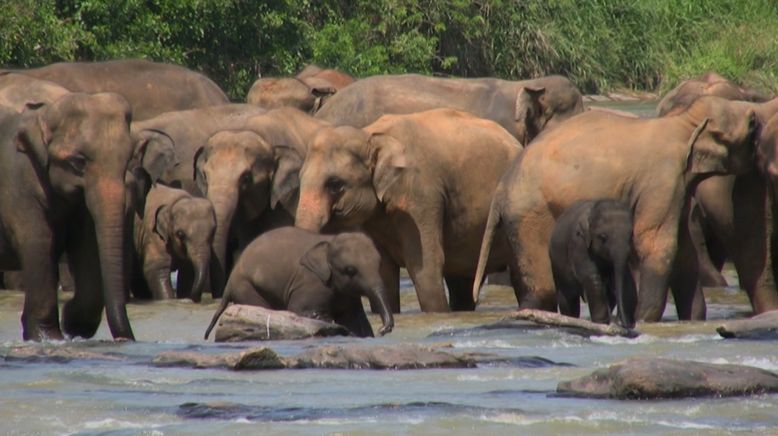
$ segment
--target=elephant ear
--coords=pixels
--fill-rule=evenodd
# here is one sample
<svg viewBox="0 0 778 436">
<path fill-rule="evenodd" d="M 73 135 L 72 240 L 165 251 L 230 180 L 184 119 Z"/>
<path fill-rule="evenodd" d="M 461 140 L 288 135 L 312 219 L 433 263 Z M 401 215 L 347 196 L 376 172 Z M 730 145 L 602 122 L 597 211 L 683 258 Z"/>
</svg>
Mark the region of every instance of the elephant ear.
<svg viewBox="0 0 778 436">
<path fill-rule="evenodd" d="M 309 86 L 311 93 L 315 98 L 311 113 L 316 113 L 321 107 L 326 99 L 337 92 L 337 89 L 331 85 L 328 81 L 315 78 L 308 78 L 303 81 Z"/>
<path fill-rule="evenodd" d="M 329 284 L 331 277 L 331 268 L 328 259 L 328 254 L 330 246 L 329 242 L 325 241 L 321 241 L 315 245 L 303 255 L 300 261 L 300 264 L 311 271 L 325 284 Z"/>
<path fill-rule="evenodd" d="M 696 174 L 726 173 L 726 163 L 729 153 L 727 147 L 719 143 L 718 139 L 722 137 L 723 132 L 715 128 L 709 118 L 705 118 L 695 129 L 692 133 L 687 145 L 686 172 Z"/>
<path fill-rule="evenodd" d="M 274 173 L 271 191 L 270 205 L 273 210 L 280 203 L 288 211 L 294 215 L 296 212 L 296 204 L 295 197 L 299 190 L 300 185 L 299 176 L 299 172 L 303 163 L 303 157 L 294 148 L 284 145 L 278 145 L 273 147 L 276 167 Z"/>
<path fill-rule="evenodd" d="M 137 159 L 137 165 L 143 167 L 150 176 L 152 181 L 156 181 L 160 179 L 167 170 L 180 164 L 175 151 L 174 142 L 172 138 L 164 132 L 156 130 L 146 130 L 138 134 L 138 138 L 136 142 L 134 159 Z"/>
<path fill-rule="evenodd" d="M 48 145 L 50 142 L 53 134 L 51 129 L 45 118 L 44 109 L 40 109 L 42 105 L 36 105 L 34 110 L 24 110 L 21 121 L 14 140 L 17 150 L 28 154 L 44 169 L 48 167 Z"/>
<path fill-rule="evenodd" d="M 141 217 L 145 214 L 145 203 L 147 195 L 153 184 L 151 177 L 145 169 L 141 167 L 136 167 L 132 169 L 133 182 L 130 190 L 132 197 L 132 204 L 134 205 L 136 214 Z"/>
<path fill-rule="evenodd" d="M 204 171 L 204 166 L 208 158 L 208 154 L 205 146 L 202 146 L 197 149 L 194 155 L 193 172 L 193 179 L 198 189 L 203 196 L 207 196 L 207 182 Z"/>
<path fill-rule="evenodd" d="M 542 109 L 540 101 L 541 97 L 545 94 L 545 87 L 533 87 L 525 86 L 520 89 L 517 94 L 514 111 L 515 120 L 529 123 L 532 117 L 542 113 Z"/>
<path fill-rule="evenodd" d="M 156 209 L 154 216 L 153 231 L 162 239 L 164 243 L 167 243 L 171 227 L 172 215 L 171 213 L 172 205 L 161 205 Z"/>
<path fill-rule="evenodd" d="M 368 148 L 370 161 L 373 167 L 373 182 L 377 197 L 379 201 L 383 202 L 389 189 L 402 177 L 408 167 L 408 161 L 404 145 L 395 138 L 387 134 L 379 133 L 375 133 L 368 139 Z"/>
</svg>

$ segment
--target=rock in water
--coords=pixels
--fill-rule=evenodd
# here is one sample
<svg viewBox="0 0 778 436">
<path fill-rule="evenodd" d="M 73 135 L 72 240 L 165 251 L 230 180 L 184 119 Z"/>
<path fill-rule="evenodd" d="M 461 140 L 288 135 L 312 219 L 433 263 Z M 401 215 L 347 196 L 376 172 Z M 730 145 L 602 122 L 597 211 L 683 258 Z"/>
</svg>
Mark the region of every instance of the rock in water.
<svg viewBox="0 0 778 436">
<path fill-rule="evenodd" d="M 748 366 L 725 364 L 715 364 L 656 358 L 634 358 L 612 365 L 606 369 L 600 369 L 587 376 L 557 384 L 557 393 L 566 396 L 623 399 L 646 399 L 721 396 L 739 396 L 778 392 L 778 375 L 768 371 Z"/>
<path fill-rule="evenodd" d="M 738 320 L 734 320 L 727 322 L 716 329 L 719 334 L 724 338 L 773 340 L 778 339 L 778 310 L 773 310 L 758 315 L 748 319 Z"/>
<path fill-rule="evenodd" d="M 534 309 L 521 309 L 503 320 L 524 320 L 547 326 L 559 327 L 567 329 L 573 333 L 589 336 L 620 336 L 628 338 L 634 338 L 640 335 L 638 331 L 631 329 L 627 329 L 615 324 L 608 325 L 595 323 L 587 320 L 571 317 L 557 313 Z"/>
<path fill-rule="evenodd" d="M 411 369 L 434 368 L 462 368 L 475 367 L 475 362 L 470 359 L 435 349 L 411 344 L 399 344 L 388 346 L 334 345 L 330 345 L 312 348 L 301 353 L 289 360 L 290 365 L 297 368 L 359 369 Z"/>
<path fill-rule="evenodd" d="M 347 336 L 351 335 L 347 328 L 340 325 L 303 317 L 287 311 L 278 311 L 255 306 L 241 305 L 231 305 L 225 311 L 220 318 L 215 334 L 215 342 L 222 342 L 288 340 L 305 339 L 314 337 Z"/>
</svg>

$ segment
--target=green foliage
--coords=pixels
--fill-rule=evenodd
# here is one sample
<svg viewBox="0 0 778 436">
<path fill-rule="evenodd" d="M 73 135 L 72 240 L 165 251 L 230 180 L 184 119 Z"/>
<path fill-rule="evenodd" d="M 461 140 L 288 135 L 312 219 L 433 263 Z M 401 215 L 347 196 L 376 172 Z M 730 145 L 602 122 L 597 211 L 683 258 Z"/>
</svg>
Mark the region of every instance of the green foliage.
<svg viewBox="0 0 778 436">
<path fill-rule="evenodd" d="M 778 3 L 773 0 L 519 0 L 277 0 L 270 2 L 250 0 L 5 0 L 0 21 L 0 64 L 27 67 L 63 60 L 99 60 L 124 57 L 140 57 L 181 64 L 206 73 L 220 84 L 234 100 L 241 100 L 257 76 L 291 75 L 309 61 L 358 75 L 412 72 L 466 76 L 492 76 L 515 79 L 550 74 L 565 74 L 586 92 L 602 92 L 621 87 L 646 90 L 666 89 L 685 77 L 711 70 L 766 91 L 778 91 L 778 39 L 773 35 L 778 25 Z"/>
</svg>

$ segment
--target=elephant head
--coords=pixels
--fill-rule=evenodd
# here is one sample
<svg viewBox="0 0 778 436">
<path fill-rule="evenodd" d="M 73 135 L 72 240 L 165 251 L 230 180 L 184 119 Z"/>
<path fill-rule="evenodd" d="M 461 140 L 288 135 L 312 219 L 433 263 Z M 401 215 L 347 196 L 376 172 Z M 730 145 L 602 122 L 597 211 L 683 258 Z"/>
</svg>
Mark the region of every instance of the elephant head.
<svg viewBox="0 0 778 436">
<path fill-rule="evenodd" d="M 615 295 L 607 296 L 608 300 L 614 297 L 621 326 L 633 328 L 635 324 L 635 313 L 637 306 L 637 292 L 629 263 L 633 250 L 632 237 L 633 229 L 631 212 L 626 206 L 616 200 L 603 200 L 595 203 L 589 213 L 588 218 L 583 224 L 581 234 L 587 246 L 590 256 L 600 265 L 611 266 L 613 282 L 607 288 L 612 289 Z M 592 321 L 609 323 L 611 306 L 607 306 L 608 313 L 591 313 Z"/>
<path fill-rule="evenodd" d="M 544 102 L 546 90 L 542 87 L 533 87 L 525 86 L 520 89 L 516 98 L 515 107 L 515 117 L 517 136 L 521 143 L 526 146 L 534 137 L 538 135 L 550 118 L 545 112 Z"/>
<path fill-rule="evenodd" d="M 211 251 L 216 225 L 216 219 L 213 207 L 207 199 L 191 197 L 182 197 L 172 203 L 158 207 L 154 215 L 153 230 L 164 242 L 168 250 L 178 259 L 185 259 L 190 263 L 193 273 L 193 278 L 190 289 L 183 289 L 184 292 L 189 291 L 189 297 L 196 302 L 200 301 L 205 284 L 211 256 Z M 172 299 L 176 296 L 165 296 Z M 178 289 L 181 290 L 181 282 Z"/>
<path fill-rule="evenodd" d="M 761 125 L 755 109 L 751 103 L 727 100 L 717 97 L 701 97 L 692 104 L 687 111 L 677 116 L 686 118 L 690 126 L 696 126 L 688 142 L 686 172 L 693 174 L 742 174 L 752 169 L 756 151 L 756 142 L 759 137 Z"/>
<path fill-rule="evenodd" d="M 406 168 L 405 148 L 401 142 L 389 135 L 380 133 L 370 134 L 360 129 L 346 126 L 322 129 L 314 138 L 300 172 L 300 196 L 296 217 L 296 226 L 313 231 L 320 231 L 326 226 L 339 229 L 357 226 L 368 220 L 378 208 L 380 202 L 385 202 L 392 186 L 400 179 Z"/>
<path fill-rule="evenodd" d="M 168 134 L 160 130 L 152 129 L 145 129 L 134 134 L 135 143 L 133 156 L 130 163 L 130 169 L 141 167 L 147 172 L 153 182 L 159 181 L 168 170 L 180 164 L 176 155 L 174 141 Z"/>
<path fill-rule="evenodd" d="M 337 91 L 330 83 L 325 80 L 314 77 L 306 77 L 305 79 L 291 78 L 266 78 L 258 79 L 252 86 L 247 96 L 247 103 L 270 109 L 288 106 L 294 107 L 306 112 L 313 113 L 317 111 L 326 97 L 333 94 Z"/>
<path fill-rule="evenodd" d="M 226 281 L 227 265 L 227 248 L 231 227 L 237 212 L 242 222 L 249 222 L 261 216 L 270 206 L 275 207 L 279 203 L 285 204 L 296 192 L 297 170 L 301 164 L 299 159 L 286 158 L 295 154 L 286 147 L 281 146 L 271 147 L 262 137 L 251 131 L 221 131 L 212 136 L 203 147 L 196 152 L 194 166 L 194 178 L 199 190 L 213 203 L 216 216 L 216 229 L 213 245 L 214 254 L 218 263 L 212 272 L 215 287 L 221 289 Z"/>
<path fill-rule="evenodd" d="M 312 248 L 301 258 L 300 263 L 311 271 L 328 287 L 336 291 L 352 296 L 360 297 L 364 296 L 368 298 L 373 306 L 377 308 L 381 316 L 383 325 L 379 331 L 380 336 L 391 332 L 394 326 L 393 316 L 388 303 L 388 299 L 380 273 L 380 255 L 371 240 L 365 235 L 361 233 L 340 233 L 329 241 L 321 241 Z"/>
<path fill-rule="evenodd" d="M 72 93 L 36 110 L 26 112 L 16 139 L 17 148 L 31 156 L 36 165 L 39 177 L 47 183 L 54 194 L 70 205 L 84 204 L 90 221 L 83 226 L 93 227 L 97 247 L 76 251 L 97 253 L 97 259 L 78 260 L 71 259 L 71 269 L 74 261 L 80 264 L 99 264 L 99 269 L 88 274 L 100 274 L 102 295 L 93 296 L 88 308 L 80 307 L 72 300 L 65 306 L 64 327 L 67 334 L 91 337 L 99 325 L 100 313 L 87 313 L 105 305 L 109 326 L 114 338 L 134 339 L 125 308 L 124 246 L 125 216 L 125 196 L 124 175 L 133 150 L 129 127 L 131 110 L 126 100 L 117 94 L 109 93 L 92 94 Z M 82 274 L 75 274 L 77 291 L 80 283 Z M 69 246 L 84 244 L 79 241 L 68 241 Z"/>
</svg>

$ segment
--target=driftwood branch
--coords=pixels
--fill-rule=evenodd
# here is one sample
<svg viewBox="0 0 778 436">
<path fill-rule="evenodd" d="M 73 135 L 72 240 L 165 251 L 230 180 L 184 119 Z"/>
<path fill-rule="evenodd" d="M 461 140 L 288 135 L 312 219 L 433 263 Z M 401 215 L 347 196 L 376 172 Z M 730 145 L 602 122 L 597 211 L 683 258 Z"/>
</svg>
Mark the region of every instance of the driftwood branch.
<svg viewBox="0 0 778 436">
<path fill-rule="evenodd" d="M 640 332 L 613 324 L 606 325 L 596 323 L 583 319 L 575 318 L 552 312 L 533 309 L 522 309 L 507 317 L 507 319 L 518 320 L 524 320 L 543 325 L 575 329 L 580 333 L 584 333 L 588 335 L 619 336 L 630 338 L 638 337 Z"/>
</svg>

